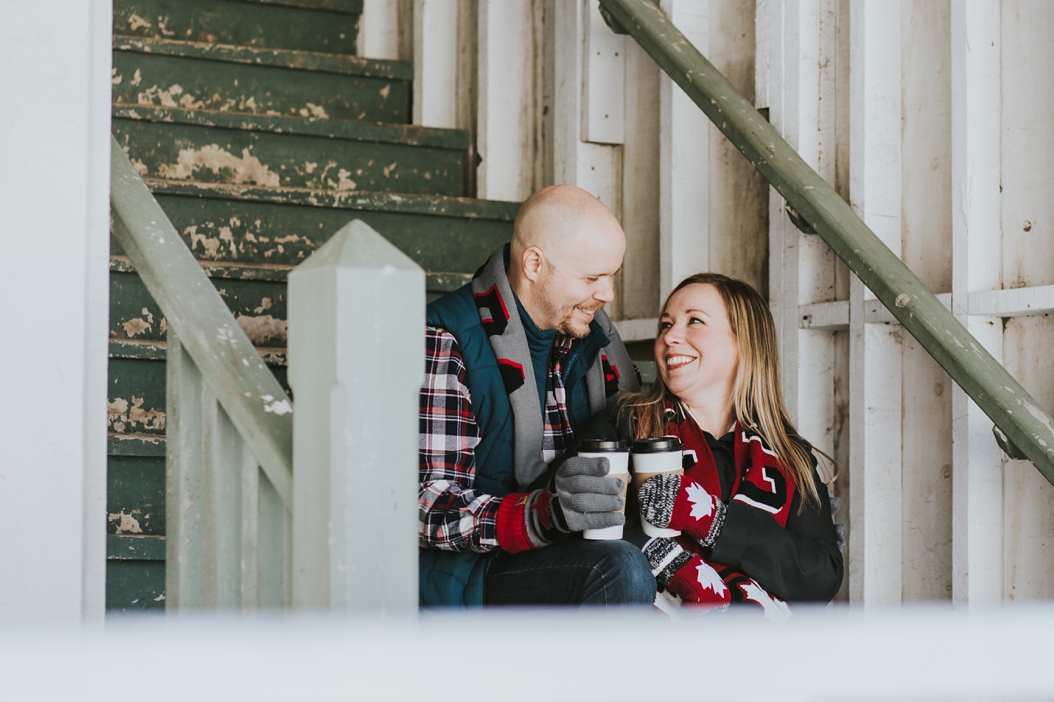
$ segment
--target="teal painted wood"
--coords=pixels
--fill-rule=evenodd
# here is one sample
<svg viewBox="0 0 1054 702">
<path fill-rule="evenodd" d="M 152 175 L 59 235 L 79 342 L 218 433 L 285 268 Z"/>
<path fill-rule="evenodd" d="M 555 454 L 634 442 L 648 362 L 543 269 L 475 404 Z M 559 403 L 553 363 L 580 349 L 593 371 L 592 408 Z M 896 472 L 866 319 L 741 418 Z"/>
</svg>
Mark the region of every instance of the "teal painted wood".
<svg viewBox="0 0 1054 702">
<path fill-rule="evenodd" d="M 250 46 L 219 44 L 158 38 L 141 38 L 113 35 L 112 44 L 115 51 L 145 53 L 161 56 L 202 59 L 211 62 L 234 63 L 253 66 L 295 69 L 300 71 L 367 78 L 386 79 L 392 82 L 411 83 L 414 77 L 414 69 L 412 63 L 405 61 L 367 58 L 352 55 L 330 54 L 284 49 L 267 49 Z M 129 82 L 135 82 L 134 74 L 129 73 Z"/>
<path fill-rule="evenodd" d="M 106 608 L 108 612 L 163 612 L 166 605 L 166 563 L 162 561 L 132 560 L 108 560 L 106 570 Z"/>
<path fill-rule="evenodd" d="M 166 539 L 162 536 L 147 536 L 107 535 L 107 558 L 111 560 L 130 560 L 163 561 L 165 557 Z"/>
<path fill-rule="evenodd" d="M 239 2 L 253 4 L 278 5 L 305 9 L 324 10 L 349 14 L 361 14 L 363 10 L 364 0 L 227 0 L 231 2 Z"/>
<path fill-rule="evenodd" d="M 191 41 L 355 55 L 361 2 L 292 3 L 264 3 L 230 2 L 226 0 L 114 0 L 113 34 L 147 38 L 153 37 Z"/>
<path fill-rule="evenodd" d="M 162 108 L 143 105 L 134 107 L 114 105 L 111 112 L 114 119 L 128 119 L 180 125 L 291 135 L 397 146 L 416 146 L 461 152 L 468 148 L 468 134 L 459 130 L 403 125 L 376 124 L 354 121 L 326 120 L 296 117 L 199 111 L 181 108 Z"/>
<path fill-rule="evenodd" d="M 680 32 L 657 5 L 647 0 L 600 0 L 602 8 L 648 53 L 832 249 L 1009 438 L 1023 451 L 1049 482 L 1054 483 L 1054 420 L 986 350 L 866 225 L 843 199 L 815 172 L 711 63 Z"/>
<path fill-rule="evenodd" d="M 262 265 L 261 276 L 273 266 L 295 266 L 312 254 L 352 217 L 362 219 L 430 273 L 472 273 L 495 248 L 510 240 L 518 203 L 484 202 L 462 198 L 380 193 L 341 193 L 287 189 L 270 189 L 169 182 L 149 179 L 148 186 L 198 260 Z"/>
<path fill-rule="evenodd" d="M 242 436 L 248 444 L 284 502 L 289 503 L 291 490 L 292 425 L 290 401 L 272 374 L 268 372 L 253 346 L 141 180 L 115 139 L 112 144 L 111 202 L 113 213 L 113 233 L 164 313 L 170 330 L 177 334 Z"/>
<path fill-rule="evenodd" d="M 167 421 L 165 406 L 165 386 L 163 370 L 158 374 L 159 364 L 151 361 L 132 359 L 110 359 L 109 364 L 108 406 L 108 432 L 114 435 L 164 437 Z"/>
<path fill-rule="evenodd" d="M 165 438 L 160 435 L 121 435 L 110 433 L 107 438 L 107 450 L 108 456 L 154 456 L 163 458 L 166 454 Z"/>
<path fill-rule="evenodd" d="M 302 132 L 322 131 L 319 126 L 340 125 L 330 131 L 352 133 L 345 127 L 362 123 L 221 114 L 139 107 L 133 108 L 114 107 L 113 133 L 134 159 L 137 171 L 145 177 L 182 181 L 353 191 L 411 192 L 439 195 L 461 195 L 462 150 L 409 143 L 382 142 Z M 160 118 L 166 113 L 172 121 L 147 121 L 146 117 Z M 282 119 L 291 123 L 282 126 Z"/>
<path fill-rule="evenodd" d="M 245 201 L 312 207 L 335 208 L 352 212 L 404 214 L 446 219 L 465 220 L 455 225 L 460 227 L 475 221 L 490 221 L 507 224 L 507 238 L 511 238 L 511 226 L 522 203 L 517 202 L 407 193 L 360 192 L 271 188 L 261 188 L 244 185 L 201 184 L 146 178 L 144 180 L 156 197 L 164 195 Z"/>
<path fill-rule="evenodd" d="M 397 124 L 409 122 L 410 81 L 360 75 L 349 71 L 361 67 L 348 60 L 331 60 L 333 69 L 346 69 L 344 73 L 300 68 L 302 52 L 286 52 L 194 44 L 199 51 L 187 51 L 186 43 L 149 40 L 114 41 L 112 95 L 115 104 L 182 108 L 263 115 L 283 115 L 319 119 L 362 120 Z M 262 64 L 263 57 L 272 65 Z"/>
<path fill-rule="evenodd" d="M 266 348 L 284 348 L 286 344 L 286 287 L 284 282 L 217 278 L 212 280 L 227 308 L 255 346 Z M 110 338 L 114 340 L 133 340 L 138 342 L 163 341 L 166 333 L 167 319 L 144 285 L 141 278 L 133 273 L 111 273 Z"/>
<path fill-rule="evenodd" d="M 424 377 L 424 270 L 359 219 L 347 225 L 289 276 L 290 317 L 289 372 L 298 403 L 294 422 L 294 606 L 352 611 L 416 612 L 418 604 L 417 494 L 418 396 Z"/>
<path fill-rule="evenodd" d="M 163 536 L 165 532 L 165 462 L 163 456 L 112 456 L 108 456 L 107 484 L 107 534 L 117 536 Z M 163 549 L 160 558 L 164 558 Z"/>
</svg>

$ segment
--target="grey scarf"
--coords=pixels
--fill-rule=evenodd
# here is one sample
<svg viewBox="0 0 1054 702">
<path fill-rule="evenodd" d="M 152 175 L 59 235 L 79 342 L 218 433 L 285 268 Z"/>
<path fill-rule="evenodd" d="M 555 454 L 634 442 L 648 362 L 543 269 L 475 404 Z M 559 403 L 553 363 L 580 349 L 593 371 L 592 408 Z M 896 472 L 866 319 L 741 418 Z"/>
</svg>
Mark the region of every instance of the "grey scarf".
<svg viewBox="0 0 1054 702">
<path fill-rule="evenodd" d="M 496 250 L 470 284 L 474 299 L 505 384 L 514 418 L 514 474 L 521 491 L 546 472 L 547 464 L 541 459 L 544 424 L 527 338 L 506 273 L 506 255 L 510 245 L 506 244 Z M 611 406 L 620 392 L 639 391 L 639 385 L 629 356 L 614 325 L 603 311 L 598 311 L 593 318 L 610 340 L 587 373 L 586 382 L 590 408 L 594 414 Z"/>
</svg>

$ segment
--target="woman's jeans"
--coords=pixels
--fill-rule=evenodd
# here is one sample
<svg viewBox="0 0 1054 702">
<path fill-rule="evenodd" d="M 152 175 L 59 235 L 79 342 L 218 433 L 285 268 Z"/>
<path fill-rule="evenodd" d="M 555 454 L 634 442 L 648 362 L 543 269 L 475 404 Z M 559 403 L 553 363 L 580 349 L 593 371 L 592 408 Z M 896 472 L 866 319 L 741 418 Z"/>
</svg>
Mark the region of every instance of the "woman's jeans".
<svg viewBox="0 0 1054 702">
<path fill-rule="evenodd" d="M 485 605 L 652 605 L 656 591 L 656 584 L 645 557 L 637 547 L 627 541 L 590 541 L 576 537 L 541 548 L 516 554 L 499 553 L 491 563 L 485 580 L 484 601 Z"/>
</svg>

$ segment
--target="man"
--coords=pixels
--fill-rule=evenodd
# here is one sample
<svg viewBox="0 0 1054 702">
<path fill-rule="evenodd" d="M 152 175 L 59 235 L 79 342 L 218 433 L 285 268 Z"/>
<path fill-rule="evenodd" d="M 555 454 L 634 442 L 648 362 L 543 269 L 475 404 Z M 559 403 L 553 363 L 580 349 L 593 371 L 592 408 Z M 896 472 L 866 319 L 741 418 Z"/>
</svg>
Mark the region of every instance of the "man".
<svg viewBox="0 0 1054 702">
<path fill-rule="evenodd" d="M 607 459 L 571 457 L 552 472 L 548 464 L 561 455 L 591 415 L 612 405 L 620 392 L 639 389 L 632 363 L 614 327 L 601 308 L 613 298 L 613 277 L 621 265 L 626 245 L 622 228 L 605 206 L 587 192 L 563 184 L 540 190 L 523 203 L 515 221 L 512 242 L 498 249 L 469 284 L 427 306 L 426 380 L 421 392 L 420 437 L 420 588 L 422 606 L 561 604 L 651 604 L 656 583 L 641 552 L 626 541 L 585 541 L 575 532 L 621 524 L 621 479 L 606 477 Z"/>
</svg>

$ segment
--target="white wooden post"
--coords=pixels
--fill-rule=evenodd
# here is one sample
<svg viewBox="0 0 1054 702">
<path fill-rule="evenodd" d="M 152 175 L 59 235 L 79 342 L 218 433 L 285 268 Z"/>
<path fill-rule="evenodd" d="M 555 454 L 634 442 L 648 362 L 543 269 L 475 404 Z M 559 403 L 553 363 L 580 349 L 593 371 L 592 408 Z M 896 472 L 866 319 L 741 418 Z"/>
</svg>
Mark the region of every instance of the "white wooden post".
<svg viewBox="0 0 1054 702">
<path fill-rule="evenodd" d="M 592 32 L 610 31 L 602 20 L 596 2 L 577 1 L 555 2 L 553 21 L 554 28 L 553 91 L 553 182 L 573 184 L 586 190 L 598 198 L 618 217 L 621 213 L 621 150 L 615 143 L 600 139 L 617 139 L 617 129 L 596 127 L 592 141 L 588 140 L 584 123 L 587 110 L 585 103 L 589 95 L 587 79 L 598 94 L 598 99 L 612 109 L 611 94 L 618 91 L 610 83 L 617 80 L 624 81 L 625 69 L 622 55 L 614 58 L 615 44 L 605 43 L 605 50 L 612 53 L 608 60 L 588 62 L 584 59 Z M 603 93 L 599 86 L 609 85 L 609 93 Z M 609 114 L 594 110 L 593 114 Z"/>
<path fill-rule="evenodd" d="M 552 30 L 552 134 L 551 143 L 552 182 L 577 185 L 597 197 L 619 218 L 623 219 L 623 193 L 626 182 L 636 182 L 633 177 L 623 181 L 623 144 L 626 140 L 626 87 L 627 73 L 625 37 L 614 35 L 604 21 L 594 0 L 571 0 L 553 3 Z M 622 299 L 618 297 L 606 309 L 616 319 L 623 315 Z M 654 210 L 654 202 L 636 202 L 635 223 L 641 218 L 640 210 Z M 627 230 L 630 250 L 640 232 Z M 652 330 L 645 333 L 649 337 L 654 335 Z M 640 163 L 637 155 L 633 163 Z"/>
<path fill-rule="evenodd" d="M 1000 0 L 982 0 L 978 2 L 959 2 L 951 4 L 952 152 L 952 195 L 953 251 L 952 311 L 997 360 L 1002 360 L 1002 322 L 998 317 L 970 316 L 970 293 L 1001 288 L 1001 256 L 1000 117 L 1001 106 L 1000 55 Z M 972 605 L 998 603 L 1003 595 L 1003 454 L 992 438 L 992 422 L 957 385 L 953 389 L 953 499 L 952 590 L 954 601 Z"/>
<path fill-rule="evenodd" d="M 479 198 L 519 201 L 529 196 L 537 184 L 534 177 L 535 156 L 534 145 L 536 114 L 540 109 L 535 100 L 536 70 L 541 47 L 533 27 L 536 21 L 531 0 L 479 0 L 478 21 L 478 71 L 477 148 L 482 160 L 478 170 L 477 193 Z"/>
<path fill-rule="evenodd" d="M 363 9 L 359 22 L 359 34 L 356 45 L 358 55 L 367 58 L 400 60 L 406 58 L 400 55 L 402 47 L 400 6 L 405 4 L 408 0 L 363 0 Z"/>
<path fill-rule="evenodd" d="M 661 75 L 660 94 L 660 300 L 681 280 L 692 273 L 710 270 L 710 163 L 711 123 L 665 72 Z M 710 0 L 662 0 L 661 6 L 673 23 L 704 56 L 710 56 Z"/>
<path fill-rule="evenodd" d="M 659 206 L 660 96 L 662 72 L 654 61 L 634 40 L 626 43 L 626 62 L 624 132 L 628 135 L 622 148 L 621 219 L 627 240 L 619 293 L 621 315 L 640 328 L 628 337 L 621 324 L 619 330 L 624 341 L 653 338 L 656 332 L 660 290 L 659 283 L 659 237 L 660 219 Z"/>
<path fill-rule="evenodd" d="M 202 375 L 172 328 L 168 330 L 166 350 L 166 504 L 174 507 L 166 511 L 166 609 L 200 610 L 204 603 L 203 585 L 204 573 L 203 514 L 205 510 L 204 446 L 202 440 Z"/>
<path fill-rule="evenodd" d="M 583 67 L 582 140 L 590 143 L 615 145 L 625 143 L 626 36 L 615 34 L 604 21 L 599 11 L 599 3 L 587 1 L 584 15 L 585 23 L 584 58 Z"/>
<path fill-rule="evenodd" d="M 902 395 L 900 325 L 868 322 L 865 318 L 866 304 L 876 298 L 853 276 L 850 303 L 850 399 L 851 469 L 850 595 L 853 602 L 868 605 L 900 603 L 902 595 L 902 430 Z M 901 255 L 901 4 L 853 0 L 850 7 L 851 57 L 850 198 L 855 211 L 896 255 Z"/>
<path fill-rule="evenodd" d="M 108 226 L 110 83 L 112 4 L 107 0 L 81 2 L 0 4 L 0 82 L 5 96 L 0 118 L 0 221 L 3 231 L 5 271 L 0 276 L 3 327 L 13 333 L 0 348 L 0 359 L 5 375 L 0 413 L 0 534 L 0 564 L 0 609 L 71 617 L 102 616 L 105 604 L 106 533 L 106 421 L 108 329 Z"/>
<path fill-rule="evenodd" d="M 458 0 L 413 0 L 413 46 L 414 68 L 413 95 L 413 123 L 422 126 L 446 128 L 457 128 L 458 54 L 459 43 L 458 30 Z"/>
<path fill-rule="evenodd" d="M 352 611 L 415 612 L 418 603 L 417 476 L 419 391 L 423 382 L 425 277 L 423 270 L 360 219 L 349 224 L 289 275 L 289 379 L 295 394 L 294 435 L 293 606 Z"/>
<path fill-rule="evenodd" d="M 800 433 L 825 452 L 833 453 L 834 413 L 834 344 L 832 331 L 802 329 L 800 306 L 834 301 L 836 260 L 833 253 L 817 235 L 804 235 L 788 218 L 781 195 L 769 188 L 770 299 L 779 334 L 784 396 L 788 409 Z M 834 72 L 833 47 L 835 30 L 832 3 L 819 0 L 760 0 L 757 5 L 756 31 L 759 56 L 756 65 L 759 107 L 768 107 L 770 120 L 797 152 L 829 182 L 834 183 Z"/>
</svg>

